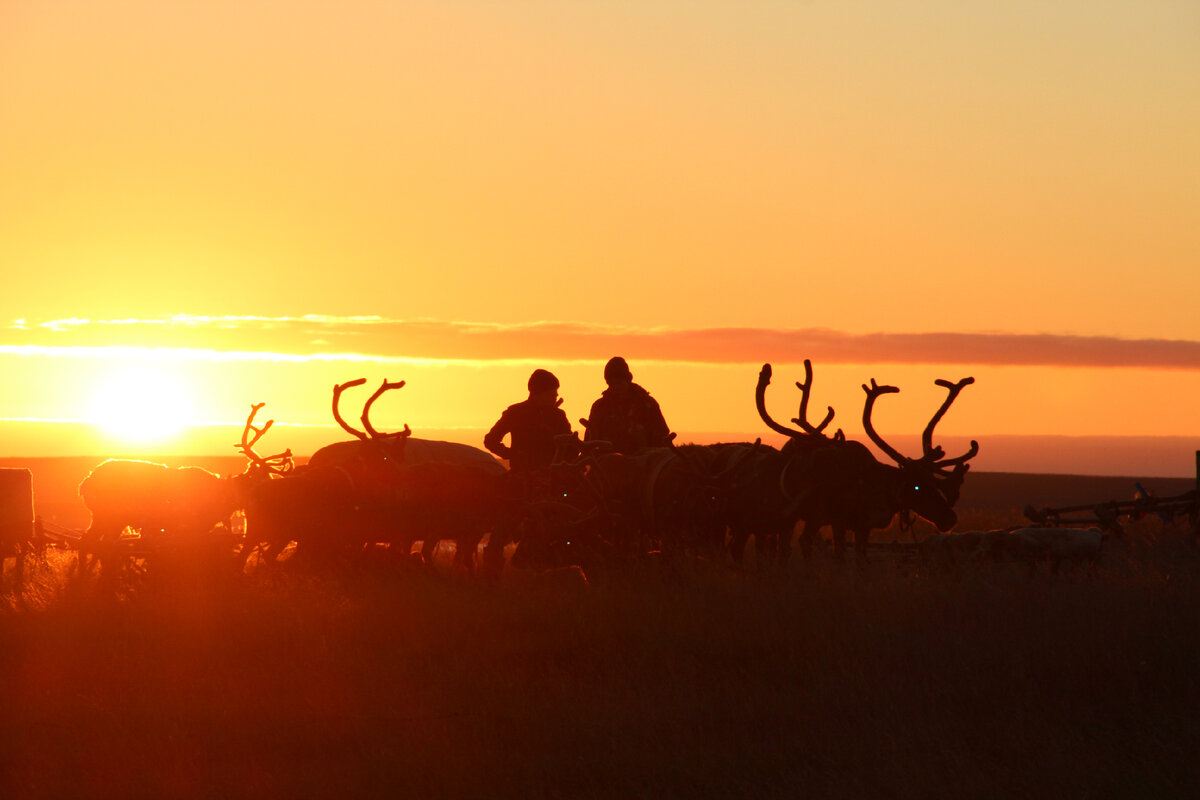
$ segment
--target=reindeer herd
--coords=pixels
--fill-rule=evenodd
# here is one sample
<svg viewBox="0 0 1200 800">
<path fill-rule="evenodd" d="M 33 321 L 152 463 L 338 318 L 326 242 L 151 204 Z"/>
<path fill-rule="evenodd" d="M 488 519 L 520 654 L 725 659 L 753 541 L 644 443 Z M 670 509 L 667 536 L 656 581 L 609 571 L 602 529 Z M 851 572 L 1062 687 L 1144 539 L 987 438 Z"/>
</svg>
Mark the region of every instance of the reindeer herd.
<svg viewBox="0 0 1200 800">
<path fill-rule="evenodd" d="M 871 531 L 888 527 L 896 517 L 920 517 L 945 533 L 958 522 L 954 507 L 978 444 L 953 457 L 934 443 L 935 427 L 971 379 L 936 382 L 948 393 L 925 427 L 920 456 L 904 456 L 875 431 L 870 418 L 878 397 L 900 391 L 894 386 L 864 385 L 863 425 L 868 437 L 892 462 L 879 461 L 865 445 L 826 431 L 835 414 L 831 407 L 817 425 L 806 419 L 813 378 L 811 362 L 805 360 L 798 415 L 788 426 L 773 419 L 765 404 L 772 368 L 764 364 L 754 393 L 757 410 L 766 427 L 787 437 L 780 449 L 758 441 L 653 448 L 634 453 L 615 453 L 603 442 L 583 442 L 574 434 L 562 436 L 545 484 L 533 493 L 488 452 L 467 445 L 414 438 L 411 429 L 382 433 L 370 422 L 371 409 L 382 396 L 405 385 L 384 381 L 363 404 L 358 427 L 344 420 L 340 408 L 344 392 L 365 383 L 363 378 L 333 387 L 333 419 L 353 438 L 321 447 L 300 467 L 289 450 L 265 457 L 255 451 L 274 423 L 255 424 L 264 403 L 253 405 L 236 449 L 248 460 L 244 473 L 224 478 L 197 467 L 172 468 L 144 461 L 110 460 L 98 465 L 78 488 L 93 520 L 78 545 L 81 553 L 112 554 L 131 529 L 144 541 L 176 542 L 224 533 L 239 559 L 267 565 L 285 558 L 324 564 L 351 561 L 371 553 L 408 565 L 430 561 L 439 543 L 453 542 L 457 569 L 473 571 L 484 537 L 483 568 L 493 574 L 504 568 L 506 551 L 511 567 L 547 568 L 638 559 L 655 552 L 661 557 L 692 555 L 741 562 L 745 546 L 753 536 L 760 564 L 787 562 L 797 530 L 802 556 L 811 557 L 821 528 L 830 528 L 834 558 L 843 559 L 849 531 L 857 559 L 866 560 Z M 938 536 L 930 552 L 962 555 L 967 538 Z M 1037 545 L 1024 543 L 1026 555 Z"/>
</svg>

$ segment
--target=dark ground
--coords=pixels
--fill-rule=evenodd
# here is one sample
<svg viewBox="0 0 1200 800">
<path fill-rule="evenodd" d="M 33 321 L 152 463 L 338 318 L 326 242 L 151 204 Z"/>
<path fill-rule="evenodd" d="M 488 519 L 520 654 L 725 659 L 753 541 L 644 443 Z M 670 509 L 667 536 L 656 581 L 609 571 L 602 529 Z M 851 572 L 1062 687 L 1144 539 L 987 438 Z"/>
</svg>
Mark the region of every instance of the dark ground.
<svg viewBox="0 0 1200 800">
<path fill-rule="evenodd" d="M 21 603 L 0 608 L 0 798 L 112 797 L 785 798 L 1196 798 L 1200 793 L 1196 753 L 1200 751 L 1200 559 L 1184 528 L 1149 519 L 1131 525 L 1129 540 L 1110 543 L 1096 568 L 1057 574 L 998 564 L 929 572 L 915 562 L 881 560 L 862 568 L 821 558 L 780 571 L 736 570 L 719 563 L 638 564 L 592 574 L 589 587 L 509 572 L 499 585 L 441 571 L 405 574 L 371 565 L 320 573 L 284 569 L 247 575 L 194 562 L 156 565 L 113 595 L 94 578 L 71 577 L 72 556 L 58 551 L 32 572 Z M 964 520 L 1001 528 L 1025 505 L 1129 498 L 1134 479 L 972 474 L 959 504 Z M 69 505 L 71 488 L 90 464 L 32 465 L 40 512 Z M 1192 482 L 1142 481 L 1164 495 L 1191 488 Z"/>
</svg>

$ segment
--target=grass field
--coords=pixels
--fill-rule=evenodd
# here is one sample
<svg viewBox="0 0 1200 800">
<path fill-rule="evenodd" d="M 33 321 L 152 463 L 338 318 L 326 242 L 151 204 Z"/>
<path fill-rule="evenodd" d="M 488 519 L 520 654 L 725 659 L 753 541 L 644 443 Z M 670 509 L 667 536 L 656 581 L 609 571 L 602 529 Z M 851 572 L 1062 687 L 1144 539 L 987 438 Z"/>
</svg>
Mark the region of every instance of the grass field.
<svg viewBox="0 0 1200 800">
<path fill-rule="evenodd" d="M 250 576 L 211 572 L 189 563 L 153 569 L 117 598 L 68 575 L 71 556 L 57 551 L 32 571 L 25 606 L 0 612 L 0 683 L 5 692 L 0 762 L 0 797 L 334 797 L 595 798 L 653 797 L 1192 798 L 1200 795 L 1200 580 L 1200 558 L 1185 529 L 1143 519 L 1092 571 L 1054 575 L 1002 565 L 943 571 L 882 559 L 864 568 L 819 558 L 781 572 L 735 571 L 720 563 L 638 564 L 593 574 L 588 588 L 510 574 L 498 585 L 439 571 L 401 574 L 371 566 L 321 575 L 284 569 Z M 989 527 L 1011 524 L 1016 497 L 985 507 L 962 506 L 962 518 Z"/>
</svg>

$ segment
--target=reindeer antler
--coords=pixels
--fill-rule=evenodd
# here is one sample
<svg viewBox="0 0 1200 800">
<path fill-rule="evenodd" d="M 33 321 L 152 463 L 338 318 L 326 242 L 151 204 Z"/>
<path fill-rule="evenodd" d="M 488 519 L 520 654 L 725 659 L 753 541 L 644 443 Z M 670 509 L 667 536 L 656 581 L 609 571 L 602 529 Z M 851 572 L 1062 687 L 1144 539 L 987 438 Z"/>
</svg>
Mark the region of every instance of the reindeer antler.
<svg viewBox="0 0 1200 800">
<path fill-rule="evenodd" d="M 827 414 L 821 423 L 815 427 L 807 422 L 807 410 L 813 379 L 811 362 L 808 358 L 804 360 L 805 375 L 805 382 L 796 382 L 797 388 L 801 390 L 802 396 L 799 408 L 799 416 L 790 421 L 797 424 L 805 431 L 811 434 L 820 434 L 828 426 L 835 414 L 834 410 L 831 406 L 827 407 Z"/>
<path fill-rule="evenodd" d="M 932 443 L 933 432 L 936 425 L 957 397 L 963 388 L 975 382 L 973 377 L 967 377 L 955 383 L 942 379 L 935 380 L 935 384 L 948 389 L 948 396 L 929 421 L 922 435 L 923 454 L 922 459 L 929 462 L 941 471 L 947 471 L 947 467 L 962 465 L 977 454 L 979 447 L 977 442 L 972 440 L 967 454 L 952 458 L 942 458 L 945 454 L 943 449 L 939 446 L 935 447 Z"/>
<path fill-rule="evenodd" d="M 381 385 L 368 399 L 365 403 L 360 417 L 364 430 L 360 431 L 346 422 L 340 414 L 339 405 L 340 398 L 344 390 L 362 385 L 366 382 L 365 377 L 336 385 L 333 390 L 332 406 L 334 418 L 341 427 L 349 433 L 362 440 L 397 437 L 407 437 L 411 435 L 411 430 L 406 423 L 403 431 L 394 433 L 382 433 L 373 427 L 369 419 L 370 410 L 375 402 L 387 391 L 401 388 L 406 385 L 406 381 L 390 382 L 384 379 Z"/>
<path fill-rule="evenodd" d="M 334 419 L 341 427 L 349 433 L 357 438 L 365 440 L 369 438 L 367 433 L 356 429 L 349 425 L 342 417 L 339 410 L 339 402 L 341 395 L 346 389 L 365 384 L 366 378 L 358 379 L 335 385 L 333 389 L 332 408 Z"/>
<path fill-rule="evenodd" d="M 863 411 L 863 423 L 864 429 L 873 442 L 885 453 L 902 466 L 910 461 L 882 438 L 875 430 L 871 421 L 873 406 L 876 398 L 884 394 L 896 393 L 900 391 L 898 387 L 887 385 L 878 385 L 872 377 L 869 386 L 865 384 L 861 385 L 867 395 Z"/>
<path fill-rule="evenodd" d="M 942 458 L 945 454 L 941 447 L 933 445 L 932 438 L 935 427 L 962 389 L 975 381 L 971 376 L 954 383 L 941 379 L 935 380 L 936 384 L 948 389 L 948 396 L 932 417 L 923 432 L 922 437 L 923 455 L 918 459 L 908 459 L 891 446 L 875 431 L 871 422 L 871 415 L 875 399 L 880 395 L 899 392 L 898 387 L 878 385 L 872 377 L 870 386 L 864 384 L 863 388 L 867 395 L 863 415 L 863 425 L 868 435 L 876 445 L 899 464 L 922 462 L 929 465 L 939 472 L 949 474 L 952 467 L 956 468 L 961 467 L 978 453 L 978 443 L 973 440 L 967 454 L 952 458 Z"/>
<path fill-rule="evenodd" d="M 265 403 L 252 404 L 250 413 L 245 424 L 240 442 L 236 446 L 252 463 L 278 474 L 285 474 L 291 471 L 294 466 L 293 456 L 290 449 L 278 454 L 266 457 L 259 456 L 253 449 L 256 444 L 274 424 L 274 420 L 268 420 L 261 428 L 253 426 L 254 420 L 259 410 L 266 405 Z M 251 431 L 255 435 L 250 438 Z"/>
<path fill-rule="evenodd" d="M 812 384 L 812 372 L 811 361 L 807 359 L 804 362 L 806 378 L 804 382 L 796 382 L 796 386 L 802 391 L 802 397 L 799 408 L 799 416 L 791 421 L 800 426 L 801 430 L 791 429 L 773 420 L 767 412 L 765 404 L 765 391 L 771 380 L 772 370 L 770 363 L 764 364 L 761 370 L 756 388 L 756 407 L 761 418 L 772 430 L 792 438 L 799 438 L 808 435 L 824 437 L 823 430 L 828 426 L 834 415 L 833 407 L 828 407 L 826 416 L 819 425 L 814 426 L 806 420 L 808 402 Z"/>
<path fill-rule="evenodd" d="M 407 437 L 411 435 L 411 430 L 406 423 L 403 431 L 394 433 L 381 433 L 374 428 L 369 419 L 370 410 L 375 401 L 387 391 L 404 387 L 407 383 L 403 380 L 390 383 L 385 378 L 381 385 L 364 404 L 361 420 L 366 431 L 372 438 L 395 437 Z"/>
<path fill-rule="evenodd" d="M 240 443 L 236 446 L 244 452 L 252 452 L 252 448 L 270 428 L 273 424 L 275 420 L 268 420 L 261 428 L 257 428 L 252 424 L 259 410 L 265 406 L 265 402 L 262 403 L 252 404 L 250 413 L 244 426 Z M 248 441 L 248 438 L 251 431 L 255 432 L 254 438 Z"/>
</svg>

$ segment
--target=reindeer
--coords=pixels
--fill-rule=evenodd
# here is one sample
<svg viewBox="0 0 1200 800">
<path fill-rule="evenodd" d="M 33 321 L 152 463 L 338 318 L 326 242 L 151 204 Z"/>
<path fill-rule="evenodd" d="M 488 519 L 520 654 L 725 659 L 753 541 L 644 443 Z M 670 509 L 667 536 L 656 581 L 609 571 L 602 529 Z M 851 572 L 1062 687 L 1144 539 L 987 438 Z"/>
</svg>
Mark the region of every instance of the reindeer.
<svg viewBox="0 0 1200 800">
<path fill-rule="evenodd" d="M 786 494 L 780 480 L 788 460 L 777 448 L 757 442 L 721 443 L 706 446 L 712 471 L 723 476 L 717 484 L 719 540 L 724 546 L 726 531 L 729 537 L 728 550 L 735 563 L 741 564 L 744 548 L 750 536 L 754 536 L 760 564 L 773 557 L 772 546 L 790 539 L 797 520 L 798 506 L 796 499 Z"/>
<path fill-rule="evenodd" d="M 167 535 L 178 537 L 205 534 L 220 523 L 228 523 L 233 513 L 242 506 L 250 488 L 274 475 L 288 474 L 292 466 L 291 450 L 268 457 L 260 457 L 253 448 L 275 421 L 269 420 L 260 428 L 254 427 L 254 419 L 265 403 L 253 404 L 236 448 L 250 461 L 244 473 L 224 478 L 203 468 L 192 466 L 174 468 L 145 460 L 109 459 L 96 466 L 80 484 L 78 493 L 91 515 L 91 523 L 81 540 L 81 550 L 112 546 L 127 527 L 147 538 Z"/>
<path fill-rule="evenodd" d="M 364 403 L 360 418 L 362 430 L 356 429 L 342 417 L 339 406 L 342 394 L 348 389 L 364 384 L 367 379 L 362 378 L 336 385 L 333 389 L 332 410 L 335 422 L 355 439 L 330 444 L 318 449 L 307 462 L 311 466 L 339 466 L 355 472 L 366 471 L 361 477 L 387 475 L 387 468 L 427 463 L 471 465 L 496 475 L 505 473 L 503 465 L 486 451 L 465 444 L 412 437 L 410 428 L 406 423 L 402 431 L 389 433 L 379 431 L 372 425 L 369 415 L 374 404 L 384 393 L 405 387 L 406 381 L 389 382 L 385 379 L 380 386 Z"/>
<path fill-rule="evenodd" d="M 407 423 L 401 432 L 380 432 L 369 419 L 373 405 L 384 393 L 404 387 L 405 381 L 383 382 L 364 404 L 361 415 L 362 430 L 348 424 L 340 412 L 340 400 L 345 390 L 366 383 L 363 378 L 334 386 L 332 408 L 336 423 L 356 438 L 322 447 L 286 480 L 259 486 L 247 510 L 256 543 L 263 549 L 276 551 L 290 540 L 297 541 L 298 551 L 323 559 L 337 553 L 350 554 L 375 544 L 384 544 L 406 556 L 414 541 L 423 540 L 422 557 L 428 562 L 440 540 L 456 542 L 456 565 L 470 570 L 476 548 L 484 535 L 516 513 L 503 488 L 504 467 L 487 452 L 462 444 L 413 438 Z"/>
<path fill-rule="evenodd" d="M 1092 566 L 1099 558 L 1106 535 L 1098 528 L 1018 527 L 999 530 L 975 532 L 944 536 L 936 534 L 927 538 L 920 545 L 921 556 L 929 563 L 947 565 L 985 561 L 1025 563 L 1033 573 L 1038 563 L 1048 563 L 1051 573 L 1057 574 L 1064 563 L 1072 567 Z"/>
<path fill-rule="evenodd" d="M 802 393 L 798 417 L 792 420 L 799 428 L 789 428 L 772 419 L 765 408 L 765 391 L 771 380 L 771 364 L 763 364 L 756 388 L 756 406 L 761 418 L 772 429 L 789 437 L 781 451 L 783 463 L 779 478 L 781 491 L 804 526 L 801 541 L 803 553 L 810 556 L 817 531 L 827 524 L 832 530 L 835 555 L 840 558 L 844 555 L 846 530 L 854 533 L 856 554 L 861 561 L 866 558 L 869 535 L 872 529 L 887 527 L 898 513 L 913 513 L 946 532 L 958 522 L 954 507 L 971 460 L 978 452 L 978 443 L 973 440 L 967 453 L 949 459 L 931 440 L 936 425 L 964 387 L 975 380 L 969 377 L 954 383 L 940 379 L 935 382 L 948 390 L 948 396 L 929 421 L 922 434 L 923 454 L 915 459 L 902 455 L 876 432 L 870 419 L 877 397 L 899 391 L 898 387 L 878 385 L 874 380 L 862 386 L 866 394 L 862 420 L 867 435 L 895 464 L 881 464 L 864 444 L 846 439 L 839 429 L 831 438 L 823 433 L 835 414 L 830 406 L 822 422 L 814 426 L 805 418 L 812 385 L 812 362 L 805 360 L 805 381 L 795 383 Z M 790 531 L 779 540 L 780 557 L 785 560 L 790 550 Z"/>
<path fill-rule="evenodd" d="M 610 443 L 594 440 L 582 443 L 576 433 L 557 436 L 558 451 L 550 473 L 553 501 L 577 512 L 559 514 L 557 538 L 593 541 L 598 551 L 610 545 L 616 553 L 636 557 L 657 549 L 666 554 L 692 553 L 708 557 L 723 550 L 726 525 L 723 511 L 729 495 L 729 479 L 754 446 L 717 470 L 715 452 L 708 447 L 690 444 L 668 447 L 647 448 L 628 454 L 611 452 Z"/>
</svg>

